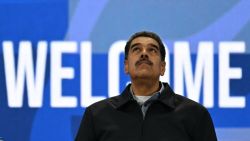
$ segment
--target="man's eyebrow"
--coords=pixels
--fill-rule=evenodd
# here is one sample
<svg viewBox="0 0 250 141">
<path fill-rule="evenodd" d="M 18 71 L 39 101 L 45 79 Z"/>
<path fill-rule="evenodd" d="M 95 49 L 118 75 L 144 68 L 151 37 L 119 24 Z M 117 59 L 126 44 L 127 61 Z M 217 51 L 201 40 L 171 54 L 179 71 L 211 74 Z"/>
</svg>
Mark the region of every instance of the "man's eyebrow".
<svg viewBox="0 0 250 141">
<path fill-rule="evenodd" d="M 158 50 L 159 50 L 159 46 L 156 45 L 152 43 L 150 43 L 149 46 L 151 46 Z M 132 49 L 133 48 L 137 46 L 138 45 L 140 45 L 140 43 L 134 43 L 136 44 L 132 44 L 130 48 Z"/>
<path fill-rule="evenodd" d="M 134 43 L 136 44 L 132 44 L 130 48 L 131 48 L 131 49 L 140 44 L 141 43 Z"/>
<path fill-rule="evenodd" d="M 149 45 L 157 49 L 158 50 L 159 50 L 159 46 L 158 46 L 154 44 L 150 43 Z"/>
</svg>

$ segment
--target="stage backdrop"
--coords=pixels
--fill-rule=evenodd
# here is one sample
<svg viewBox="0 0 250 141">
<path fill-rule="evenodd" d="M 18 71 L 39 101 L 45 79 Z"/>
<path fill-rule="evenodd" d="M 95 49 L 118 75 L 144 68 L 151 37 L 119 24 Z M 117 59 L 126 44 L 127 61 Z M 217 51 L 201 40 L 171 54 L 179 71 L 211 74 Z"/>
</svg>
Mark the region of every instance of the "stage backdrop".
<svg viewBox="0 0 250 141">
<path fill-rule="evenodd" d="M 77 131 L 86 106 L 108 97 L 118 95 L 129 82 L 129 77 L 123 72 L 124 46 L 129 36 L 135 32 L 145 30 L 156 32 L 161 36 L 166 46 L 166 75 L 160 79 L 169 83 L 176 92 L 200 103 L 207 107 L 214 122 L 219 141 L 249 141 L 250 127 L 250 11 L 250 0 L 205 1 L 191 0 L 186 1 L 166 0 L 112 0 L 0 0 L 0 136 L 6 141 L 73 141 Z"/>
</svg>

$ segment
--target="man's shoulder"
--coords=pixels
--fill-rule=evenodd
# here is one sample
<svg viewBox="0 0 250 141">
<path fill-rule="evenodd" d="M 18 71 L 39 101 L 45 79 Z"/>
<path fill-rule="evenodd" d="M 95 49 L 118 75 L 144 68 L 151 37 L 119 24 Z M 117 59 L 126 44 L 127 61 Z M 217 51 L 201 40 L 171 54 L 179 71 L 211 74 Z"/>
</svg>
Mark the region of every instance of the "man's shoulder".
<svg viewBox="0 0 250 141">
<path fill-rule="evenodd" d="M 123 91 L 122 93 L 116 96 L 110 97 L 103 100 L 97 102 L 93 104 L 88 107 L 90 109 L 99 110 L 106 109 L 104 110 L 116 109 L 131 99 L 130 91 L 129 87 L 130 89 L 130 83 Z"/>
<path fill-rule="evenodd" d="M 104 99 L 94 103 L 87 107 L 87 108 L 92 110 L 99 111 L 110 109 L 114 109 L 116 108 L 116 104 L 115 106 L 114 102 L 119 100 L 120 95 L 116 96 Z"/>
<path fill-rule="evenodd" d="M 195 101 L 181 95 L 177 94 L 175 94 L 175 100 L 174 100 L 175 102 L 176 110 L 179 110 L 192 113 L 204 113 L 208 112 L 207 109 L 208 108 L 206 108 L 201 104 Z"/>
<path fill-rule="evenodd" d="M 206 108 L 202 105 L 195 101 L 183 96 L 179 94 L 177 94 L 173 91 L 168 83 L 164 83 L 162 84 L 166 87 L 165 88 L 163 92 L 163 97 L 164 101 L 172 107 L 177 111 L 186 111 L 188 110 L 196 112 L 197 111 L 206 111 Z"/>
</svg>

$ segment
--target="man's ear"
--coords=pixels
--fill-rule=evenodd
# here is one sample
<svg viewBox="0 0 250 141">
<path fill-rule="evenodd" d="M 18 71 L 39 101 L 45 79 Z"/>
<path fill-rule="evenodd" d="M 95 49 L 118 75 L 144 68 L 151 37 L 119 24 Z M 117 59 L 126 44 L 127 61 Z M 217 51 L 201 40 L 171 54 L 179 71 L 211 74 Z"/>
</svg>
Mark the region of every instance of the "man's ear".
<svg viewBox="0 0 250 141">
<path fill-rule="evenodd" d="M 127 75 L 128 73 L 128 60 L 125 59 L 124 64 L 124 71 Z"/>
<path fill-rule="evenodd" d="M 165 72 L 166 62 L 165 61 L 161 61 L 161 74 L 159 75 L 163 76 Z"/>
</svg>

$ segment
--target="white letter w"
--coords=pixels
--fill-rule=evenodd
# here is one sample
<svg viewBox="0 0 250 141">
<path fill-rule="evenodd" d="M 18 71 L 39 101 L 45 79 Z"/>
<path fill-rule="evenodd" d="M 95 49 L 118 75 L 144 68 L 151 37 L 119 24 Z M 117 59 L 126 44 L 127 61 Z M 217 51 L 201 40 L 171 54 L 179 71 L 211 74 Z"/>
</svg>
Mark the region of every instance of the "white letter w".
<svg viewBox="0 0 250 141">
<path fill-rule="evenodd" d="M 15 67 L 13 43 L 10 41 L 4 41 L 3 44 L 3 50 L 4 62 L 6 81 L 7 93 L 8 105 L 11 107 L 22 107 L 23 103 L 24 90 L 24 86 L 25 78 L 26 78 L 27 89 L 28 99 L 28 105 L 31 107 L 42 107 L 43 95 L 44 80 L 45 70 L 46 59 L 47 47 L 47 43 L 45 42 L 40 42 L 39 41 L 37 50 L 36 69 L 36 78 L 34 75 L 33 59 L 31 42 L 27 41 L 21 41 L 19 45 L 19 50 L 17 62 L 17 72 L 15 68 Z"/>
</svg>

